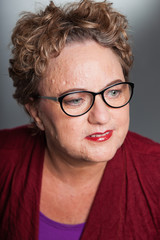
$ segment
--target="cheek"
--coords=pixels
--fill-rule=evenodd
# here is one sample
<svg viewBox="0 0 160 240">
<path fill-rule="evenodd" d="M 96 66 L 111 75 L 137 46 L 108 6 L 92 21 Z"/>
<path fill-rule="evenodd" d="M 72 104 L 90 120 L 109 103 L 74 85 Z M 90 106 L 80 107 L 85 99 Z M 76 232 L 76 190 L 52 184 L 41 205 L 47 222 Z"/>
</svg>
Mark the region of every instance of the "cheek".
<svg viewBox="0 0 160 240">
<path fill-rule="evenodd" d="M 113 118 L 112 119 L 114 123 L 115 131 L 115 133 L 113 139 L 113 148 L 115 151 L 116 152 L 117 150 L 123 143 L 127 134 L 129 127 L 129 106 L 125 106 L 125 107 L 119 109 L 115 109 L 114 116 L 112 115 Z"/>
<path fill-rule="evenodd" d="M 58 115 L 54 113 L 57 112 L 53 110 L 53 106 L 49 103 L 45 104 L 47 103 L 42 102 L 39 107 L 39 115 L 42 123 L 44 127 L 44 130 L 47 136 L 51 135 L 53 135 L 51 136 L 56 135 L 56 127 L 55 123 L 58 122 Z"/>
<path fill-rule="evenodd" d="M 116 123 L 117 126 L 122 133 L 123 131 L 125 135 L 126 134 L 128 130 L 129 126 L 130 117 L 129 116 L 129 105 L 126 106 L 122 108 L 116 110 L 118 110 L 115 115 Z"/>
<path fill-rule="evenodd" d="M 62 120 L 62 119 L 58 122 L 56 124 L 56 128 L 58 136 L 61 140 L 62 141 L 64 141 L 70 144 L 70 143 L 74 143 L 74 145 L 77 141 L 81 141 L 83 138 L 83 133 L 84 123 L 82 124 L 80 120 L 79 122 L 77 118 L 67 118 L 67 120 Z"/>
<path fill-rule="evenodd" d="M 52 141 L 60 142 L 63 145 L 67 143 L 70 144 L 70 143 L 82 138 L 82 132 L 81 132 L 83 125 L 77 118 L 72 118 L 62 113 L 61 109 L 53 109 L 56 111 L 51 111 L 51 109 L 52 108 L 44 106 L 46 107 L 41 108 L 41 117 L 45 130 L 47 137 L 52 139 Z"/>
</svg>

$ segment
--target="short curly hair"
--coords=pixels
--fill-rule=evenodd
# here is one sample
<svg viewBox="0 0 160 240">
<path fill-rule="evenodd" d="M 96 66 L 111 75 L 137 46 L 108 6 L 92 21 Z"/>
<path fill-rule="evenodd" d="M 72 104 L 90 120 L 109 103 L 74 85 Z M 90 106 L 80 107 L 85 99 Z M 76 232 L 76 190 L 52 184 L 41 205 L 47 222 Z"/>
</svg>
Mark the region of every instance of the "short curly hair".
<svg viewBox="0 0 160 240">
<path fill-rule="evenodd" d="M 13 79 L 15 90 L 14 97 L 20 104 L 24 105 L 31 102 L 31 97 L 38 95 L 38 87 L 40 82 L 44 75 L 50 58 L 58 56 L 66 45 L 73 42 L 82 42 L 88 40 L 93 40 L 102 46 L 110 48 L 116 53 L 120 60 L 126 81 L 128 80 L 129 71 L 133 61 L 133 57 L 127 34 L 128 23 L 125 16 L 114 10 L 109 2 L 105 1 L 101 2 L 97 2 L 90 0 L 83 0 L 77 3 L 72 3 L 58 7 L 51 1 L 44 11 L 42 10 L 35 14 L 36 13 L 25 12 L 18 21 L 13 31 L 12 38 L 12 57 L 10 60 L 9 75 Z"/>
</svg>

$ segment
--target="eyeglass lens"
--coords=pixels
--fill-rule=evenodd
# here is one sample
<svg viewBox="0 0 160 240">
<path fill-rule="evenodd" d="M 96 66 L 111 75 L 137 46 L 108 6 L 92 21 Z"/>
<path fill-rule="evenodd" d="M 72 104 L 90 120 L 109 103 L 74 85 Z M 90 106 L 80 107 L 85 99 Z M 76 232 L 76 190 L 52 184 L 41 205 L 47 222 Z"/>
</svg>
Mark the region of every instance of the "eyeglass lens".
<svg viewBox="0 0 160 240">
<path fill-rule="evenodd" d="M 120 107 L 124 105 L 129 101 L 131 94 L 131 89 L 130 85 L 126 84 L 119 84 L 117 85 L 116 85 L 107 89 L 104 93 L 104 96 L 103 94 L 106 103 L 112 107 Z"/>
<path fill-rule="evenodd" d="M 88 110 L 92 104 L 94 98 L 92 94 L 85 92 L 81 92 L 77 93 L 72 93 L 64 97 L 63 100 L 62 105 L 65 112 L 70 115 L 78 115 L 82 114 Z"/>
</svg>

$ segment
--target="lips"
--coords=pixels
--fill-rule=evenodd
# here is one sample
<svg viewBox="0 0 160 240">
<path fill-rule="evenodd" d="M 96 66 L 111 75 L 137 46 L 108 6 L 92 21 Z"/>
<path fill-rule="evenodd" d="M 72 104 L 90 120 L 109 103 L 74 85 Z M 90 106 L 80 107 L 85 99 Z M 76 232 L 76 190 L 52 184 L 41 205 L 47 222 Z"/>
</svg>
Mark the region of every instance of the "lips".
<svg viewBox="0 0 160 240">
<path fill-rule="evenodd" d="M 106 141 L 111 138 L 112 134 L 113 134 L 113 130 L 108 130 L 103 133 L 97 132 L 99 133 L 94 133 L 86 137 L 86 139 L 91 141 L 100 142 Z"/>
</svg>

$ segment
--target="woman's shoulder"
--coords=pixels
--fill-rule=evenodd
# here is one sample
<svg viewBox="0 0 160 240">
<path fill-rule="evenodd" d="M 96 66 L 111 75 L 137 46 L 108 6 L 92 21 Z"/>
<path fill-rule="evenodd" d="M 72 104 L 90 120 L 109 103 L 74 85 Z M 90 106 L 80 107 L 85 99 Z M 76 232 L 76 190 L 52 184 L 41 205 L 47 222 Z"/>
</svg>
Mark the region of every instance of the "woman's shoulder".
<svg viewBox="0 0 160 240">
<path fill-rule="evenodd" d="M 34 170 L 38 168 L 38 164 L 42 167 L 44 152 L 44 137 L 41 136 L 43 135 L 37 134 L 38 135 L 33 135 L 33 127 L 32 129 L 30 125 L 26 125 L 24 126 L 16 127 L 16 128 L 0 130 L 0 169 L 1 183 L 5 183 L 6 176 L 10 176 L 10 180 L 12 181 L 12 176 L 15 175 L 16 177 L 25 172 L 26 173 L 27 172 L 29 168 Z"/>
<path fill-rule="evenodd" d="M 133 179 L 137 179 L 137 185 L 139 180 L 143 186 L 144 185 L 147 187 L 152 185 L 152 191 L 159 191 L 160 187 L 160 180 L 159 176 L 160 170 L 160 144 L 148 138 L 142 136 L 136 133 L 130 132 L 129 132 L 126 139 L 125 146 L 125 152 L 127 159 L 127 167 L 128 175 L 133 182 Z"/>
<path fill-rule="evenodd" d="M 125 141 L 128 147 L 134 151 L 136 154 L 136 152 L 140 154 L 149 155 L 156 155 L 160 156 L 160 143 L 153 141 L 153 140 L 143 136 L 137 133 L 129 131 L 126 138 L 126 141 Z"/>
<path fill-rule="evenodd" d="M 24 126 L 19 126 L 14 128 L 8 129 L 6 129 L 0 130 L 0 149 L 7 149 L 24 148 L 25 146 L 26 141 L 32 138 L 33 136 L 33 132 L 31 125 L 22 125 Z"/>
</svg>

